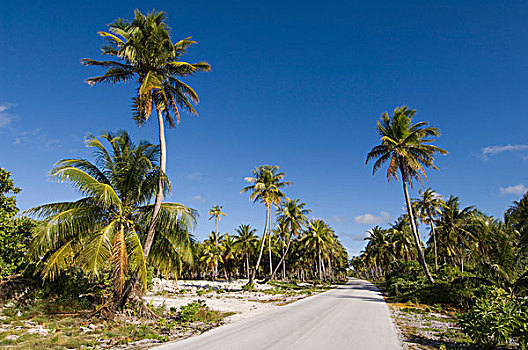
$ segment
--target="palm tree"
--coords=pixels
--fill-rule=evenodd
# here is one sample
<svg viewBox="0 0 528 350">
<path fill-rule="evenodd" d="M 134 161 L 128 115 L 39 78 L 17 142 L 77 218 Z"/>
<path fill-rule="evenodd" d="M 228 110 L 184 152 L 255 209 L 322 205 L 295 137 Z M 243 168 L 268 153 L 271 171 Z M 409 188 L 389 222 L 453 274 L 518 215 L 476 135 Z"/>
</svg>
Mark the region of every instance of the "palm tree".
<svg viewBox="0 0 528 350">
<path fill-rule="evenodd" d="M 398 171 L 401 176 L 406 204 L 412 231 L 414 236 L 415 244 L 420 262 L 429 281 L 434 284 L 434 280 L 430 272 L 424 257 L 421 241 L 416 224 L 408 191 L 408 185 L 412 187 L 412 180 L 422 180 L 422 176 L 426 179 L 425 168 L 438 169 L 434 164 L 434 153 L 447 154 L 445 150 L 430 144 L 440 133 L 438 129 L 432 127 L 426 122 L 419 122 L 412 125 L 412 118 L 416 112 L 404 106 L 394 110 L 392 118 L 387 112 L 383 113 L 381 119 L 377 124 L 377 129 L 382 143 L 375 147 L 368 153 L 366 162 L 376 159 L 373 168 L 373 175 L 385 162 L 389 162 L 387 177 L 389 181 L 393 178 L 398 180 Z"/>
<path fill-rule="evenodd" d="M 254 253 L 256 244 L 257 244 L 258 240 L 257 236 L 255 236 L 256 230 L 249 225 L 240 225 L 236 230 L 237 234 L 235 243 L 237 250 L 239 250 L 245 259 L 246 265 L 246 275 L 249 281 L 250 277 L 250 256 Z"/>
<path fill-rule="evenodd" d="M 438 259 L 437 246 L 434 221 L 438 216 L 442 208 L 445 204 L 441 196 L 429 187 L 425 191 L 419 190 L 419 197 L 413 201 L 413 205 L 415 206 L 418 216 L 423 223 L 428 223 L 431 228 L 431 235 L 433 239 L 434 248 L 435 266 L 435 271 L 439 270 L 438 269 Z"/>
<path fill-rule="evenodd" d="M 406 215 L 402 215 L 391 225 L 388 231 L 391 244 L 394 254 L 397 259 L 403 259 L 407 261 L 412 260 L 415 255 L 413 253 L 413 237 Z"/>
<path fill-rule="evenodd" d="M 254 203 L 259 202 L 264 204 L 266 208 L 266 218 L 264 232 L 262 238 L 260 250 L 255 269 L 251 275 L 248 283 L 252 284 L 259 267 L 263 252 L 266 235 L 269 235 L 269 231 L 271 216 L 271 206 L 277 206 L 285 196 L 281 190 L 283 188 L 291 184 L 291 182 L 283 181 L 285 173 L 279 171 L 279 166 L 262 165 L 251 171 L 254 177 L 246 177 L 245 180 L 250 183 L 250 185 L 242 189 L 240 193 L 251 192 L 249 199 L 253 201 Z M 270 273 L 273 271 L 272 263 L 271 244 L 271 235 L 269 241 Z"/>
<path fill-rule="evenodd" d="M 381 268 L 387 268 L 392 260 L 392 249 L 391 244 L 387 230 L 384 230 L 381 226 L 376 226 L 368 231 L 368 236 L 364 239 L 368 241 L 366 249 L 368 250 L 368 253 L 372 258 L 374 262 L 376 273 L 378 277 L 382 277 L 383 273 Z"/>
<path fill-rule="evenodd" d="M 307 215 L 311 213 L 311 209 L 305 209 L 306 204 L 298 199 L 293 200 L 286 198 L 285 202 L 277 209 L 276 213 L 278 222 L 284 224 L 289 232 L 288 243 L 280 261 L 271 275 L 270 279 L 272 279 L 280 265 L 283 264 L 283 271 L 286 271 L 285 259 L 290 247 L 292 237 L 298 236 L 299 230 L 307 225 L 308 219 Z"/>
<path fill-rule="evenodd" d="M 459 197 L 451 196 L 446 202 L 437 220 L 436 224 L 441 245 L 441 249 L 447 257 L 453 261 L 458 259 L 462 273 L 464 270 L 465 252 L 475 241 L 472 231 L 473 221 L 475 217 L 475 210 L 473 206 L 469 206 L 462 209 L 460 207 Z"/>
<path fill-rule="evenodd" d="M 221 242 L 221 249 L 223 265 L 224 269 L 224 273 L 227 281 L 231 281 L 232 275 L 232 271 L 237 259 L 235 245 L 235 241 L 234 237 L 230 236 L 227 233 L 222 236 Z"/>
<path fill-rule="evenodd" d="M 86 79 L 91 86 L 97 83 L 125 83 L 134 80 L 138 83 L 137 93 L 133 100 L 133 117 L 140 126 L 148 121 L 154 108 L 157 112 L 160 148 L 159 161 L 159 180 L 152 218 L 144 245 L 144 255 L 147 260 L 153 242 L 156 224 L 160 210 L 164 191 L 164 178 L 166 171 L 166 159 L 165 122 L 171 127 L 175 127 L 175 122 L 180 120 L 179 107 L 191 114 L 198 115 L 193 105 L 199 102 L 198 96 L 194 90 L 180 79 L 194 74 L 199 71 L 210 71 L 210 65 L 206 62 L 199 62 L 191 64 L 179 60 L 190 46 L 196 43 L 190 37 L 179 41 L 173 44 L 170 37 L 170 29 L 166 22 L 166 14 L 162 12 L 151 11 L 146 17 L 139 10 L 135 10 L 135 16 L 133 22 L 120 18 L 110 24 L 108 32 L 98 32 L 108 43 L 102 47 L 102 55 L 114 56 L 116 60 L 99 61 L 85 58 L 81 61 L 83 65 L 103 67 L 107 69 L 104 75 Z"/>
<path fill-rule="evenodd" d="M 209 220 L 215 219 L 215 246 L 218 247 L 218 221 L 222 220 L 221 219 L 221 215 L 226 216 L 226 215 L 222 210 L 222 206 L 216 205 L 210 209 L 208 213 L 210 216 Z M 217 274 L 217 270 L 215 270 L 215 278 Z M 214 265 L 217 267 L 217 264 Z"/>
<path fill-rule="evenodd" d="M 144 288 L 146 287 L 146 262 L 162 271 L 170 272 L 181 258 L 188 262 L 193 258 L 189 247 L 193 240 L 188 231 L 195 223 L 197 214 L 195 210 L 178 203 L 162 203 L 156 225 L 159 234 L 153 242 L 152 251 L 147 260 L 144 255 L 144 245 L 154 208 L 150 201 L 157 192 L 159 172 L 156 162 L 159 154 L 159 147 L 145 142 L 135 145 L 125 131 L 116 134 L 106 133 L 100 137 L 109 142 L 109 147 L 105 147 L 98 138 L 91 136 L 87 139 L 87 145 L 95 151 L 95 162 L 84 159 L 64 159 L 58 162 L 50 173 L 53 178 L 71 183 L 84 197 L 76 201 L 46 204 L 27 210 L 26 213 L 43 221 L 32 240 L 30 254 L 36 259 L 42 261 L 42 274 L 44 278 L 52 279 L 72 265 L 77 265 L 91 277 L 96 278 L 110 265 L 114 282 L 114 307 L 123 303 L 125 277 L 132 275 L 138 276 Z M 164 189 L 168 193 L 171 185 L 163 175 Z"/>
<path fill-rule="evenodd" d="M 333 239 L 333 231 L 323 220 L 317 219 L 312 219 L 308 224 L 308 229 L 306 230 L 302 239 L 303 245 L 305 249 L 313 254 L 317 262 L 317 270 L 319 275 L 319 279 L 323 281 L 324 265 L 323 258 L 327 250 Z"/>
</svg>

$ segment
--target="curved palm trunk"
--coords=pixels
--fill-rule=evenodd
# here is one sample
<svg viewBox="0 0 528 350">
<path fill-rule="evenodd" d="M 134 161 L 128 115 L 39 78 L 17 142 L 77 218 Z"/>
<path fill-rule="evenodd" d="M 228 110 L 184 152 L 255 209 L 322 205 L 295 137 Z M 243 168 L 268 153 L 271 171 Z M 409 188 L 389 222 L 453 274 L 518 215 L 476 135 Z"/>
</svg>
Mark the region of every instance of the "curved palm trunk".
<svg viewBox="0 0 528 350">
<path fill-rule="evenodd" d="M 429 216 L 430 223 L 431 227 L 434 245 L 434 249 L 435 265 L 435 271 L 438 271 L 438 261 L 437 246 L 435 230 L 434 224 L 433 220 L 431 216 Z"/>
<path fill-rule="evenodd" d="M 407 209 L 411 226 L 411 229 L 413 233 L 414 238 L 419 260 L 423 268 L 427 278 L 430 283 L 434 284 L 435 282 L 432 276 L 426 263 L 421 244 L 421 240 L 418 233 L 416 225 L 408 192 L 407 183 L 407 178 L 402 170 L 402 180 Z"/>
<path fill-rule="evenodd" d="M 275 268 L 269 279 L 273 279 L 273 278 L 277 272 L 281 264 L 283 264 L 283 272 L 285 276 L 285 258 L 289 250 L 293 234 L 290 234 L 285 252 L 284 252 L 282 257 L 281 258 L 281 259 Z"/>
<path fill-rule="evenodd" d="M 166 172 L 166 142 L 165 137 L 163 117 L 159 108 L 157 108 L 158 123 L 159 131 L 160 153 L 160 175 L 158 181 L 158 191 L 156 195 L 152 217 L 143 248 L 145 262 L 147 261 L 154 238 L 155 232 L 155 228 L 158 216 L 161 206 L 163 198 L 163 185 L 162 176 L 160 176 Z M 135 272 L 126 284 L 120 297 L 115 301 L 114 306 L 116 308 L 122 308 L 126 303 L 136 284 L 139 277 L 137 272 Z"/>
<path fill-rule="evenodd" d="M 256 264 L 255 270 L 250 275 L 249 281 L 248 282 L 249 284 L 253 284 L 255 277 L 255 276 L 257 272 L 262 258 L 266 236 L 268 230 L 269 222 L 269 218 L 270 206 L 266 204 L 266 219 L 264 231 L 263 236 L 261 240 L 261 245 L 259 255 Z"/>
</svg>

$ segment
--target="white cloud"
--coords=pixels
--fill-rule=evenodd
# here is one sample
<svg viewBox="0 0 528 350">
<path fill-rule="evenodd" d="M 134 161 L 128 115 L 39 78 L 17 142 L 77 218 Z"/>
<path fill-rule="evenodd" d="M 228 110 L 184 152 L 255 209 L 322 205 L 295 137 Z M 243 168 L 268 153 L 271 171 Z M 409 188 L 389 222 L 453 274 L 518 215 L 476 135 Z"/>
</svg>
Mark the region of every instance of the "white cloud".
<svg viewBox="0 0 528 350">
<path fill-rule="evenodd" d="M 191 173 L 186 175 L 185 178 L 189 180 L 200 180 L 202 179 L 202 175 L 201 173 L 196 171 L 196 172 Z"/>
<path fill-rule="evenodd" d="M 204 202 L 205 200 L 206 199 L 202 196 L 198 194 L 198 195 L 191 196 L 189 199 L 193 201 L 197 201 Z"/>
<path fill-rule="evenodd" d="M 8 110 L 14 105 L 10 103 L 0 103 L 0 129 L 2 129 L 8 126 L 14 118 L 14 116 L 9 113 L 8 114 Z"/>
<path fill-rule="evenodd" d="M 515 195 L 519 196 L 525 194 L 528 190 L 528 189 L 524 184 L 520 183 L 520 184 L 504 187 L 499 188 L 501 196 L 502 195 Z"/>
<path fill-rule="evenodd" d="M 358 224 L 381 224 L 386 223 L 391 220 L 391 216 L 387 212 L 383 211 L 378 215 L 368 213 L 361 215 L 357 216 L 354 218 L 354 222 Z"/>
<path fill-rule="evenodd" d="M 347 238 L 352 241 L 364 241 L 368 234 L 369 233 L 366 232 L 362 233 L 341 233 L 338 235 Z"/>
<path fill-rule="evenodd" d="M 513 152 L 524 151 L 528 150 L 528 144 L 521 144 L 515 145 L 509 144 L 507 145 L 500 145 L 488 146 L 481 149 L 481 156 L 486 159 L 490 156 L 494 156 L 504 152 Z"/>
</svg>

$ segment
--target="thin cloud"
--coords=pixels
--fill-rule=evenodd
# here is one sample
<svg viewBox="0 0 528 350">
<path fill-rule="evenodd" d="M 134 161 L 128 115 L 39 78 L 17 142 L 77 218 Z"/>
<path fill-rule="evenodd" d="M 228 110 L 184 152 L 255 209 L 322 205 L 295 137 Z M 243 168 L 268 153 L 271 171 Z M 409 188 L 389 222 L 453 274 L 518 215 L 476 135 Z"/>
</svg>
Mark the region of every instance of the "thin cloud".
<svg viewBox="0 0 528 350">
<path fill-rule="evenodd" d="M 528 191 L 528 189 L 524 184 L 520 183 L 520 184 L 504 187 L 499 188 L 501 196 L 502 195 L 514 195 L 518 196 L 523 195 Z"/>
<path fill-rule="evenodd" d="M 191 180 L 201 180 L 203 177 L 201 173 L 199 172 L 192 172 L 194 173 L 187 174 L 185 177 L 186 179 Z"/>
<path fill-rule="evenodd" d="M 15 117 L 11 114 L 8 111 L 15 105 L 11 103 L 3 102 L 5 103 L 0 103 L 0 129 L 3 129 L 7 127 Z"/>
<path fill-rule="evenodd" d="M 340 233 L 339 235 L 347 238 L 352 241 L 362 241 L 367 237 L 368 233 L 366 232 L 362 233 Z"/>
<path fill-rule="evenodd" d="M 198 194 L 198 195 L 191 196 L 189 199 L 192 201 L 196 201 L 203 202 L 205 201 L 205 198 L 202 196 Z"/>
<path fill-rule="evenodd" d="M 354 218 L 354 222 L 358 224 L 382 224 L 386 223 L 391 220 L 391 218 L 390 214 L 384 211 L 383 211 L 378 215 L 368 213 L 361 215 L 357 216 Z"/>
<path fill-rule="evenodd" d="M 508 152 L 515 152 L 524 151 L 528 150 L 528 144 L 518 144 L 516 145 L 509 144 L 505 145 L 498 145 L 488 146 L 481 149 L 481 155 L 484 159 L 488 159 L 490 155 L 491 156 L 495 156 L 501 153 Z"/>
</svg>

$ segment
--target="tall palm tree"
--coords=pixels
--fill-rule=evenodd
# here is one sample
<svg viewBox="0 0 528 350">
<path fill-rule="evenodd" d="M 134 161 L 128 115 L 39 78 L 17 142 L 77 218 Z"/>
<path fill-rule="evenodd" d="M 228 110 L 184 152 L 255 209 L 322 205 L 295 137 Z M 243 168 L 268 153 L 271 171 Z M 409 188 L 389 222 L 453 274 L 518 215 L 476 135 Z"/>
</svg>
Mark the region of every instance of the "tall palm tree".
<svg viewBox="0 0 528 350">
<path fill-rule="evenodd" d="M 235 231 L 237 232 L 235 245 L 238 251 L 242 254 L 245 259 L 246 271 L 246 275 L 249 281 L 250 277 L 250 258 L 255 251 L 255 247 L 258 241 L 257 235 L 255 237 L 256 230 L 249 225 L 240 225 Z"/>
<path fill-rule="evenodd" d="M 189 248 L 192 241 L 189 230 L 196 222 L 196 211 L 179 203 L 162 203 L 156 225 L 159 232 L 152 246 L 152 252 L 147 260 L 144 255 L 144 245 L 154 208 L 150 202 L 158 189 L 159 171 L 157 167 L 159 147 L 145 142 L 135 145 L 125 131 L 116 134 L 106 133 L 100 137 L 110 143 L 106 148 L 98 138 L 91 136 L 87 139 L 87 145 L 95 151 L 95 162 L 84 159 L 64 159 L 58 162 L 50 173 L 53 178 L 71 183 L 84 197 L 76 201 L 51 203 L 28 209 L 26 213 L 44 221 L 32 240 L 30 252 L 35 259 L 42 261 L 42 276 L 52 279 L 75 264 L 91 277 L 98 277 L 110 264 L 114 282 L 114 294 L 115 306 L 120 306 L 126 276 L 137 275 L 146 288 L 146 262 L 165 272 L 171 271 L 181 257 L 188 262 L 193 258 Z M 168 179 L 163 175 L 165 192 L 170 190 Z"/>
<path fill-rule="evenodd" d="M 215 246 L 218 247 L 218 221 L 222 220 L 221 219 L 221 215 L 226 216 L 226 215 L 222 210 L 222 206 L 216 205 L 215 204 L 208 212 L 209 216 L 210 214 L 209 220 L 215 219 Z M 217 270 L 215 270 L 215 277 L 217 274 Z M 217 267 L 217 263 L 215 266 Z"/>
<path fill-rule="evenodd" d="M 297 237 L 301 228 L 306 226 L 308 222 L 308 218 L 307 215 L 311 213 L 311 210 L 305 208 L 306 204 L 298 199 L 293 200 L 286 198 L 285 202 L 277 209 L 276 213 L 278 222 L 285 224 L 290 234 L 289 235 L 287 245 L 280 261 L 271 275 L 270 279 L 272 279 L 282 262 L 283 265 L 283 270 L 286 271 L 285 259 L 290 247 L 292 237 Z"/>
<path fill-rule="evenodd" d="M 433 239 L 434 248 L 435 266 L 435 271 L 439 270 L 438 269 L 438 258 L 437 245 L 435 231 L 435 227 L 434 220 L 437 218 L 445 204 L 443 200 L 441 195 L 440 195 L 430 188 L 428 188 L 423 191 L 420 188 L 419 193 L 419 197 L 413 201 L 413 204 L 416 209 L 417 215 L 423 223 L 429 224 L 431 228 L 431 235 Z"/>
<path fill-rule="evenodd" d="M 308 223 L 308 227 L 302 239 L 303 245 L 307 251 L 313 254 L 317 263 L 317 270 L 319 275 L 319 279 L 323 281 L 324 267 L 324 255 L 329 247 L 334 237 L 333 231 L 322 219 L 313 219 Z"/>
<path fill-rule="evenodd" d="M 254 203 L 259 202 L 264 204 L 266 208 L 266 218 L 264 232 L 262 237 L 260 250 L 255 269 L 250 276 L 249 283 L 252 284 L 259 267 L 264 247 L 264 243 L 267 235 L 269 236 L 269 242 L 270 274 L 273 270 L 272 264 L 271 241 L 271 237 L 269 234 L 271 215 L 271 207 L 279 204 L 285 196 L 281 189 L 293 183 L 283 180 L 286 174 L 283 172 L 279 172 L 279 166 L 262 165 L 251 171 L 254 177 L 246 177 L 245 179 L 250 185 L 242 189 L 240 193 L 251 192 L 249 199 Z"/>
<path fill-rule="evenodd" d="M 180 119 L 179 107 L 191 114 L 198 115 L 193 105 L 199 102 L 198 96 L 194 90 L 180 79 L 194 74 L 199 71 L 210 71 L 210 65 L 206 62 L 189 63 L 179 60 L 190 46 L 197 43 L 188 38 L 172 43 L 170 36 L 170 28 L 166 22 L 166 14 L 162 12 L 151 11 L 147 16 L 143 15 L 139 10 L 135 10 L 135 16 L 133 21 L 118 19 L 109 25 L 108 32 L 102 31 L 97 33 L 106 40 L 107 44 L 102 47 L 102 54 L 116 58 L 113 60 L 101 61 L 85 58 L 80 62 L 86 66 L 97 66 L 107 69 L 103 75 L 86 79 L 91 86 L 97 83 L 126 83 L 133 80 L 138 84 L 137 93 L 133 99 L 133 116 L 139 126 L 147 122 L 153 110 L 157 112 L 160 148 L 159 163 L 159 180 L 152 218 L 144 245 L 144 255 L 147 260 L 154 239 L 156 223 L 160 211 L 164 190 L 164 178 L 166 171 L 166 157 L 165 122 L 171 127 L 175 127 L 175 118 L 178 123 Z"/>
<path fill-rule="evenodd" d="M 366 159 L 366 163 L 372 160 L 376 160 L 373 167 L 373 175 L 385 162 L 389 162 L 387 173 L 387 177 L 389 181 L 393 178 L 398 180 L 398 171 L 401 177 L 406 205 L 418 255 L 420 262 L 429 281 L 435 283 L 425 260 L 420 237 L 418 232 L 408 191 L 408 185 L 412 187 L 412 180 L 422 180 L 422 176 L 426 179 L 425 168 L 438 169 L 434 164 L 434 153 L 447 154 L 445 150 L 430 144 L 440 133 L 438 129 L 432 127 L 426 122 L 419 122 L 412 125 L 412 119 L 416 112 L 404 106 L 395 109 L 391 118 L 386 111 L 381 115 L 381 120 L 377 122 L 377 128 L 381 143 L 369 152 Z"/>
</svg>

